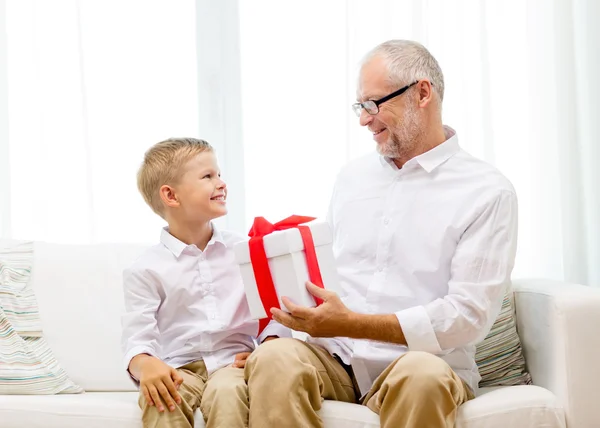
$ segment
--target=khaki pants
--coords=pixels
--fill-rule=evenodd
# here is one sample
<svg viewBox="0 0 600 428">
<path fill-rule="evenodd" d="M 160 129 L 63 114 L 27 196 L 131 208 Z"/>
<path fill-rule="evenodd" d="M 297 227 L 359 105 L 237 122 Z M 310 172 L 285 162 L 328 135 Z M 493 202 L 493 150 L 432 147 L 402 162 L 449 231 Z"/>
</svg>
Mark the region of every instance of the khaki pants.
<svg viewBox="0 0 600 428">
<path fill-rule="evenodd" d="M 206 367 L 203 361 L 196 361 L 179 368 L 178 372 L 184 380 L 179 389 L 182 400 L 181 404 L 171 413 L 165 405 L 165 412 L 160 413 L 155 406 L 148 406 L 144 396 L 140 392 L 139 404 L 143 412 L 142 419 L 144 428 L 192 428 L 194 424 L 194 412 L 200 406 L 207 428 L 235 428 L 248 427 L 248 401 L 247 388 L 244 378 L 244 370 L 240 368 L 224 367 L 216 371 L 207 377 Z"/>
<path fill-rule="evenodd" d="M 317 413 L 325 399 L 356 403 L 358 392 L 350 372 L 324 349 L 295 339 L 278 339 L 264 343 L 255 350 L 246 363 L 245 373 L 250 399 L 250 428 L 286 427 L 295 428 L 323 427 L 323 423 Z M 361 403 L 380 415 L 381 428 L 450 428 L 454 426 L 458 406 L 473 397 L 471 391 L 443 360 L 431 354 L 422 352 L 410 352 L 396 359 L 376 380 L 372 388 Z"/>
</svg>

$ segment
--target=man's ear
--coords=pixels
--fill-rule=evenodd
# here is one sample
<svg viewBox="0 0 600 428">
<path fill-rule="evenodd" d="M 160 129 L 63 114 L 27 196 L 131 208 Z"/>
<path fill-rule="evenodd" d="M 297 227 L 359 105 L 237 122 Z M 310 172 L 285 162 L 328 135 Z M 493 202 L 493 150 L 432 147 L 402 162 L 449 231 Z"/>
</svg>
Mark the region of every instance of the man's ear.
<svg viewBox="0 0 600 428">
<path fill-rule="evenodd" d="M 174 188 L 168 185 L 162 185 L 159 191 L 159 194 L 161 199 L 165 205 L 171 207 L 175 207 L 179 206 L 179 201 L 174 189 Z"/>
<path fill-rule="evenodd" d="M 429 103 L 433 101 L 433 88 L 431 84 L 428 80 L 421 80 L 417 85 L 419 93 L 419 108 L 426 108 Z"/>
</svg>

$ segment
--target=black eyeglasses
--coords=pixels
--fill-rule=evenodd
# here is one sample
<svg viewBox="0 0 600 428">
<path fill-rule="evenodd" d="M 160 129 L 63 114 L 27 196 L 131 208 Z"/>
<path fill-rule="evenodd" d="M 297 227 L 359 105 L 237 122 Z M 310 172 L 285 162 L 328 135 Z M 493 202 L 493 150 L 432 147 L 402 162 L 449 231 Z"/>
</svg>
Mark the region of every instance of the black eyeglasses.
<svg viewBox="0 0 600 428">
<path fill-rule="evenodd" d="M 364 102 L 360 103 L 356 103 L 352 105 L 353 110 L 358 117 L 361 115 L 362 109 L 366 110 L 368 114 L 372 115 L 376 115 L 379 111 L 379 105 L 396 97 L 401 95 L 414 85 L 418 83 L 418 80 L 382 98 L 377 100 L 368 100 Z"/>
</svg>

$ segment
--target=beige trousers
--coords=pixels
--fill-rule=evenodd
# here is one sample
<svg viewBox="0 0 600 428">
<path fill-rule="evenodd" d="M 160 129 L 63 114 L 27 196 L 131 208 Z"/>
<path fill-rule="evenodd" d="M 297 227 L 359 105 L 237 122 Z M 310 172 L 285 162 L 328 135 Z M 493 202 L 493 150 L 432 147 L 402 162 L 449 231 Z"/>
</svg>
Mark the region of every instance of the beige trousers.
<svg viewBox="0 0 600 428">
<path fill-rule="evenodd" d="M 240 428 L 248 426 L 248 414 L 249 410 L 247 388 L 244 378 L 244 370 L 240 368 L 226 367 L 219 369 L 208 376 L 205 365 L 203 361 L 196 361 L 183 366 L 177 370 L 183 379 L 179 392 L 183 401 L 173 412 L 169 412 L 165 404 L 165 411 L 160 413 L 155 406 L 148 406 L 144 396 L 140 392 L 139 404 L 143 412 L 142 419 L 144 428 L 194 428 L 194 412 L 199 406 L 203 415 L 207 428 Z"/>
<path fill-rule="evenodd" d="M 246 363 L 245 373 L 250 401 L 250 428 L 298 428 L 323 427 L 323 422 L 316 412 L 321 409 L 322 399 L 336 400 L 356 403 L 358 391 L 351 371 L 347 372 L 343 365 L 322 348 L 294 339 L 278 339 L 264 343 L 255 350 Z M 454 426 L 458 406 L 474 397 L 471 391 L 443 360 L 431 354 L 422 352 L 410 352 L 396 359 L 376 380 L 373 386 L 361 403 L 380 415 L 381 428 L 450 428 Z"/>
</svg>

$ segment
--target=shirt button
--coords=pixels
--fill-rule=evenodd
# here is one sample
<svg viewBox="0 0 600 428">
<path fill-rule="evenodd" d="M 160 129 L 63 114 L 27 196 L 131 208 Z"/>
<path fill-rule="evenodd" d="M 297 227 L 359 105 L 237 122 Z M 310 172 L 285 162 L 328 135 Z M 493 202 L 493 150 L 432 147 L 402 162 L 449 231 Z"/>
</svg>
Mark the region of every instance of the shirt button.
<svg viewBox="0 0 600 428">
<path fill-rule="evenodd" d="M 211 314 L 210 317 L 210 318 L 214 320 L 215 318 L 215 314 Z"/>
<path fill-rule="evenodd" d="M 201 254 L 199 258 L 200 258 L 201 261 L 204 261 L 205 259 L 205 255 L 203 254 Z"/>
<path fill-rule="evenodd" d="M 390 220 L 389 218 L 385 218 L 384 220 L 384 224 L 387 225 L 389 224 Z"/>
<path fill-rule="evenodd" d="M 377 269 L 378 272 L 382 272 L 384 269 L 384 267 L 382 266 L 378 266 Z"/>
</svg>

